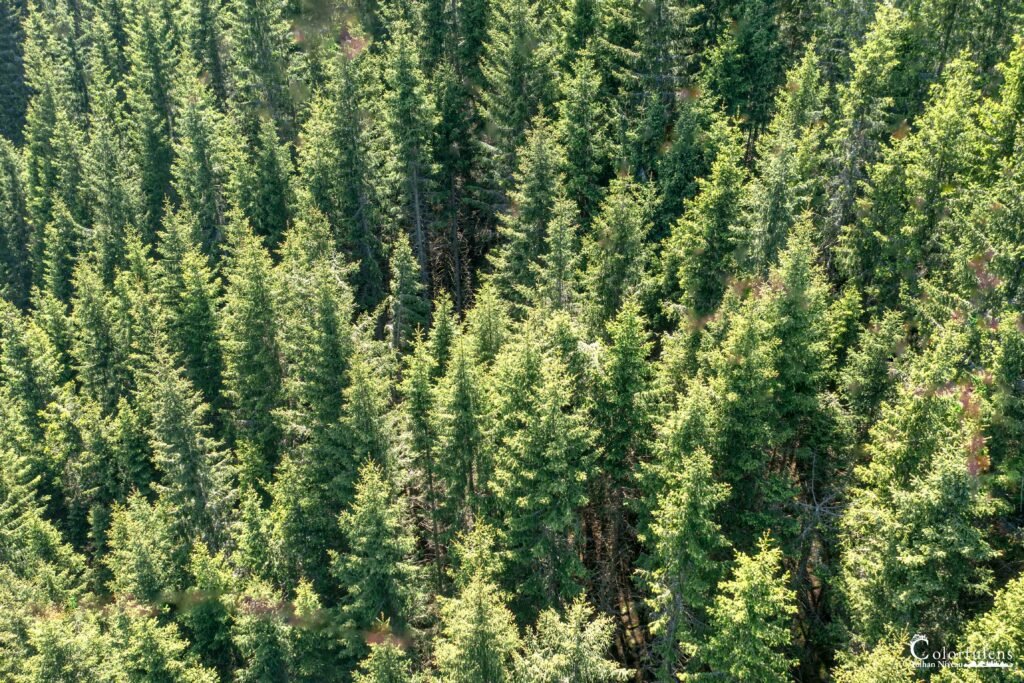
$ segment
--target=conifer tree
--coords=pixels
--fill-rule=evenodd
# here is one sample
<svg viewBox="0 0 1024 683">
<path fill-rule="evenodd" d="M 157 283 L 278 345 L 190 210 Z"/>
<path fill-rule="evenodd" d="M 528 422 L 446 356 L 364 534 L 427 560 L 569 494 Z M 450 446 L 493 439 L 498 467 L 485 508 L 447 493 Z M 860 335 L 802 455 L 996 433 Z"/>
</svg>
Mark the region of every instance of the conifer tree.
<svg viewBox="0 0 1024 683">
<path fill-rule="evenodd" d="M 544 252 L 530 265 L 536 285 L 528 297 L 532 304 L 545 306 L 555 310 L 575 310 L 579 296 L 579 259 L 578 209 L 569 199 L 560 198 L 555 201 L 551 219 L 547 226 Z"/>
<path fill-rule="evenodd" d="M 563 98 L 559 105 L 558 137 L 565 154 L 565 183 L 567 196 L 577 203 L 583 225 L 587 225 L 599 209 L 602 192 L 602 183 L 608 170 L 608 111 L 596 97 L 600 88 L 600 77 L 590 56 L 583 54 L 572 64 L 572 74 L 562 86 Z M 588 0 L 579 0 L 575 5 L 581 9 L 588 4 Z"/>
<path fill-rule="evenodd" d="M 706 644 L 698 650 L 697 657 L 706 662 L 712 671 L 724 673 L 735 679 L 764 681 L 784 679 L 794 662 L 786 657 L 785 651 L 791 643 L 790 623 L 796 612 L 795 600 L 787 585 L 787 575 L 778 576 L 783 553 L 765 538 L 759 543 L 757 555 L 751 556 L 739 554 L 734 565 L 733 577 L 721 586 L 712 608 L 709 627 L 711 634 Z"/>
<path fill-rule="evenodd" d="M 349 374 L 349 384 L 344 391 L 344 404 L 342 420 L 347 436 L 351 462 L 356 467 L 367 461 L 372 461 L 389 470 L 392 444 L 392 428 L 387 418 L 388 398 L 386 376 L 382 373 L 379 365 L 366 348 L 357 348 L 350 363 Z M 349 476 L 355 475 L 355 470 L 349 470 Z"/>
<path fill-rule="evenodd" d="M 417 330 L 423 330 L 426 326 L 429 314 L 429 305 L 419 266 L 416 261 L 408 240 L 401 234 L 393 246 L 391 257 L 391 270 L 390 293 L 388 297 L 388 324 L 392 348 L 400 352 L 406 351 Z"/>
<path fill-rule="evenodd" d="M 171 181 L 173 118 L 172 86 L 175 67 L 174 38 L 168 15 L 154 1 L 142 3 L 129 30 L 130 40 L 128 55 L 130 67 L 126 85 L 126 97 L 131 125 L 128 134 L 134 151 L 140 179 L 145 222 L 141 228 L 145 241 L 151 241 L 159 228 L 164 202 L 171 189 Z"/>
<path fill-rule="evenodd" d="M 783 57 L 777 34 L 778 30 L 774 4 L 750 0 L 736 3 L 726 11 L 732 24 L 723 29 L 705 62 L 701 75 L 702 85 L 720 98 L 728 115 L 742 117 L 747 128 L 755 134 L 768 123 L 771 104 L 771 96 L 776 90 L 783 74 Z"/>
<path fill-rule="evenodd" d="M 110 550 L 106 559 L 113 576 L 108 590 L 115 595 L 121 595 L 136 601 L 157 604 L 166 599 L 166 594 L 181 587 L 183 565 L 176 564 L 181 550 L 176 545 L 179 539 L 173 527 L 175 522 L 166 506 L 149 503 L 140 493 L 133 493 L 124 504 L 113 508 L 109 536 Z"/>
<path fill-rule="evenodd" d="M 161 475 L 161 482 L 155 486 L 161 502 L 173 518 L 176 541 L 180 544 L 180 564 L 185 565 L 193 543 L 201 540 L 216 548 L 224 541 L 227 531 L 227 519 L 230 509 L 233 471 L 217 443 L 209 437 L 206 419 L 207 406 L 165 349 L 158 348 L 150 377 L 141 394 L 150 419 L 149 435 L 155 464 Z"/>
<path fill-rule="evenodd" d="M 554 683 L 567 680 L 582 683 L 606 683 L 629 680 L 632 672 L 605 658 L 614 630 L 611 619 L 604 615 L 595 616 L 593 608 L 581 599 L 573 602 L 566 611 L 564 619 L 553 610 L 545 611 L 539 616 L 536 629 L 528 632 L 524 639 L 524 655 L 516 659 L 516 680 L 532 683 Z"/>
<path fill-rule="evenodd" d="M 193 216 L 198 228 L 198 237 L 207 253 L 223 241 L 228 209 L 228 186 L 227 170 L 219 139 L 220 116 L 216 108 L 210 88 L 202 79 L 198 65 L 191 55 L 185 54 L 179 62 L 174 93 L 176 113 L 174 151 L 175 155 L 172 170 L 174 190 L 184 208 Z"/>
<path fill-rule="evenodd" d="M 739 201 L 745 176 L 741 163 L 742 153 L 739 141 L 735 135 L 722 131 L 719 149 L 708 176 L 698 181 L 698 194 L 688 205 L 683 216 L 674 227 L 663 252 L 662 261 L 663 285 L 670 292 L 678 288 L 682 294 L 680 302 L 687 314 L 698 320 L 708 315 L 718 307 L 731 269 L 735 227 L 739 219 Z"/>
<path fill-rule="evenodd" d="M 196 664 L 194 655 L 188 651 L 188 642 L 181 638 L 177 628 L 173 625 L 161 625 L 157 618 L 150 615 L 147 607 L 124 601 L 118 605 L 115 612 L 109 619 L 112 660 L 106 665 L 131 672 L 130 676 L 139 680 L 157 680 L 175 683 L 213 683 L 216 679 L 215 673 Z"/>
<path fill-rule="evenodd" d="M 165 324 L 169 349 L 182 363 L 186 376 L 214 411 L 210 417 L 214 424 L 219 424 L 218 412 L 223 406 L 221 398 L 223 370 L 223 356 L 217 325 L 217 313 L 220 301 L 220 283 L 212 274 L 199 244 L 196 240 L 197 226 L 187 209 L 181 209 L 177 213 L 168 213 L 157 250 L 161 257 L 157 267 L 155 288 L 161 303 L 161 310 L 166 317 Z"/>
<path fill-rule="evenodd" d="M 28 3 L 8 1 L 0 5 L 0 43 L 4 46 L 0 55 L 0 79 L 7 85 L 2 101 L 3 116 L 0 120 L 0 137 L 16 143 L 20 143 L 29 93 L 25 82 L 24 51 L 24 34 L 23 23 Z"/>
<path fill-rule="evenodd" d="M 545 118 L 537 118 L 526 136 L 526 143 L 517 156 L 518 167 L 515 176 L 515 189 L 510 193 L 511 209 L 499 218 L 498 236 L 501 242 L 490 256 L 494 271 L 493 277 L 498 292 L 506 302 L 523 303 L 536 286 L 531 266 L 541 254 L 545 244 L 548 225 L 552 219 L 556 199 L 564 193 L 561 170 L 564 164 L 563 153 L 557 143 L 553 124 Z"/>
<path fill-rule="evenodd" d="M 591 301 L 589 317 L 595 329 L 599 329 L 614 316 L 630 295 L 638 292 L 648 275 L 650 253 L 646 238 L 650 228 L 651 193 L 649 189 L 630 180 L 621 178 L 612 181 L 608 193 L 594 222 L 591 235 L 584 245 L 583 250 L 587 265 L 583 280 L 584 287 Z"/>
<path fill-rule="evenodd" d="M 232 626 L 232 638 L 241 656 L 243 665 L 235 673 L 235 680 L 246 683 L 285 683 L 291 676 L 289 645 L 289 628 L 287 624 L 285 606 L 280 595 L 269 585 L 260 581 L 252 581 L 239 598 L 238 612 Z"/>
<path fill-rule="evenodd" d="M 281 331 L 281 347 L 287 368 L 282 389 L 286 404 L 278 411 L 287 448 L 274 478 L 272 511 L 273 523 L 288 582 L 295 583 L 303 574 L 322 590 L 327 590 L 326 550 L 340 548 L 335 511 L 347 505 L 356 463 L 350 459 L 341 418 L 343 413 L 343 393 L 349 382 L 349 363 L 353 348 L 351 325 L 352 295 L 344 283 L 345 270 L 334 251 L 328 225 L 313 208 L 306 219 L 299 221 L 286 238 L 277 272 L 281 316 L 289 322 Z"/>
<path fill-rule="evenodd" d="M 225 361 L 225 385 L 227 397 L 230 402 L 234 432 L 242 450 L 240 458 L 240 476 L 246 485 L 261 488 L 269 483 L 272 471 L 278 460 L 280 428 L 272 412 L 280 403 L 282 372 L 279 355 L 278 326 L 273 299 L 273 281 L 270 258 L 258 239 L 244 222 L 232 228 L 226 280 L 225 304 L 220 316 L 220 333 Z"/>
<path fill-rule="evenodd" d="M 493 372 L 495 390 L 489 400 L 491 433 L 488 439 L 494 455 L 494 472 L 491 485 L 495 498 L 494 504 L 506 535 L 505 544 L 512 556 L 503 576 L 516 588 L 516 612 L 532 616 L 539 609 L 567 604 L 580 591 L 583 572 L 575 539 L 579 538 L 579 513 L 586 501 L 586 485 L 592 436 L 584 414 L 574 411 L 569 399 L 572 384 L 565 370 L 556 359 L 542 359 L 533 341 L 526 337 L 509 345 L 496 360 Z"/>
<path fill-rule="evenodd" d="M 480 68 L 487 85 L 482 94 L 481 108 L 494 152 L 494 181 L 499 192 L 508 192 L 512 184 L 514 172 L 518 165 L 517 156 L 530 123 L 543 108 L 549 106 L 554 98 L 552 72 L 553 52 L 550 44 L 545 42 L 537 7 L 531 3 L 501 2 L 496 5 L 490 16 L 486 42 Z"/>
<path fill-rule="evenodd" d="M 478 572 L 462 588 L 456 598 L 445 600 L 441 608 L 441 630 L 434 656 L 442 679 L 456 683 L 502 683 L 513 679 L 512 662 L 514 653 L 519 644 L 519 636 L 512 615 L 505 606 L 503 596 L 494 584 Z"/>
<path fill-rule="evenodd" d="M 315 206 L 327 217 L 339 246 L 359 267 L 353 281 L 357 301 L 363 310 L 370 310 L 383 298 L 385 290 L 382 281 L 384 263 L 381 245 L 381 208 L 378 204 L 375 163 L 372 159 L 365 98 L 364 58 L 351 55 L 340 48 L 329 63 L 324 91 L 312 101 L 309 117 L 303 129 L 303 144 L 299 150 L 299 175 Z"/>
<path fill-rule="evenodd" d="M 286 135 L 293 129 L 293 104 L 288 85 L 288 55 L 291 39 L 284 15 L 284 4 L 265 0 L 231 0 L 226 7 L 227 38 L 230 46 L 230 62 L 228 66 L 234 100 L 240 109 L 244 134 L 253 142 L 259 133 L 259 118 L 266 112 L 279 132 Z"/>
<path fill-rule="evenodd" d="M 346 550 L 334 556 L 333 571 L 335 578 L 347 593 L 340 606 L 345 629 L 359 642 L 379 618 L 386 621 L 401 634 L 415 615 L 416 570 L 409 560 L 414 548 L 414 540 L 407 530 L 404 507 L 379 465 L 370 460 L 360 467 L 355 494 L 351 507 L 342 513 L 338 521 L 346 540 Z M 353 642 L 352 647 L 363 649 Z"/>
<path fill-rule="evenodd" d="M 442 531 L 463 529 L 479 511 L 484 501 L 492 468 L 491 460 L 483 442 L 483 425 L 486 408 L 486 400 L 479 383 L 480 372 L 475 355 L 465 337 L 457 340 L 446 375 L 438 387 L 437 406 L 435 410 L 438 470 L 445 487 L 445 497 L 441 505 Z"/>
<path fill-rule="evenodd" d="M 747 235 L 740 238 L 740 261 L 745 270 L 762 273 L 773 261 L 785 242 L 787 234 L 803 211 L 811 210 L 816 213 L 822 210 L 820 178 L 823 162 L 823 127 L 819 125 L 823 112 L 825 94 L 821 84 L 816 46 L 812 43 L 807 49 L 800 63 L 786 75 L 789 84 L 778 95 L 775 105 L 776 114 L 758 143 L 759 157 L 758 176 L 745 188 L 742 201 Z"/>
<path fill-rule="evenodd" d="M 225 20 L 221 12 L 221 4 L 210 0 L 188 0 L 181 5 L 182 15 L 180 28 L 183 44 L 188 50 L 192 60 L 198 67 L 199 72 L 205 75 L 212 90 L 218 101 L 224 102 L 227 92 L 227 79 L 225 66 L 223 38 Z"/>
<path fill-rule="evenodd" d="M 354 683 L 403 683 L 410 680 L 410 668 L 407 656 L 399 645 L 389 642 L 371 644 L 369 653 L 360 664 L 360 670 L 354 674 Z"/>
<path fill-rule="evenodd" d="M 230 629 L 232 619 L 231 612 L 232 591 L 234 578 L 222 553 L 212 554 L 205 543 L 200 542 L 193 545 L 188 567 L 190 586 L 194 602 L 186 601 L 178 617 L 189 633 L 191 646 L 203 663 L 219 672 L 222 676 L 231 670 L 235 657 Z"/>
<path fill-rule="evenodd" d="M 991 579 L 987 564 L 995 553 L 979 526 L 992 511 L 993 502 L 975 480 L 988 456 L 976 422 L 982 399 L 971 387 L 956 383 L 955 360 L 964 350 L 964 335 L 959 329 L 943 329 L 931 347 L 922 355 L 898 390 L 896 399 L 884 407 L 881 420 L 873 427 L 868 447 L 871 460 L 857 470 L 857 480 L 841 522 L 844 559 L 842 568 L 845 597 L 850 610 L 855 638 L 871 646 L 883 640 L 887 627 L 923 629 L 940 641 L 952 638 L 959 628 L 960 614 L 952 605 L 983 589 Z"/>
<path fill-rule="evenodd" d="M 86 174 L 85 185 L 93 200 L 91 248 L 97 255 L 104 281 L 112 282 L 115 268 L 125 265 L 126 235 L 137 223 L 142 211 L 139 189 L 133 178 L 136 170 L 130 162 L 129 148 L 123 132 L 122 112 L 115 87 L 106 68 L 94 53 L 90 66 L 90 90 L 91 100 L 89 149 L 85 162 Z"/>
<path fill-rule="evenodd" d="M 688 645 L 695 642 L 707 617 L 715 587 L 721 573 L 721 554 L 729 547 L 716 520 L 717 509 L 728 497 L 728 487 L 715 481 L 711 461 L 707 453 L 699 448 L 692 453 L 680 453 L 675 439 L 674 424 L 670 421 L 658 470 L 666 488 L 664 496 L 653 513 L 647 541 L 650 547 L 650 569 L 641 571 L 640 577 L 650 592 L 648 603 L 654 612 L 652 631 L 657 638 L 657 669 L 659 680 L 672 680 L 683 668 L 682 662 Z"/>
<path fill-rule="evenodd" d="M 5 138 L 0 138 L 0 226 L 0 275 L 0 292 L 9 300 L 21 306 L 26 305 L 31 281 L 30 240 L 25 189 L 22 177 L 22 167 L 20 157 L 14 146 Z"/>
<path fill-rule="evenodd" d="M 426 93 L 427 81 L 419 66 L 419 52 L 410 28 L 404 21 L 396 21 L 390 28 L 390 39 L 382 67 L 385 90 L 382 105 L 382 116 L 389 147 L 389 170 L 396 183 L 397 199 L 396 216 L 408 234 L 410 244 L 419 266 L 420 280 L 425 284 L 430 284 L 432 240 L 430 198 L 434 190 L 434 174 L 431 145 L 436 118 L 433 100 Z"/>
</svg>

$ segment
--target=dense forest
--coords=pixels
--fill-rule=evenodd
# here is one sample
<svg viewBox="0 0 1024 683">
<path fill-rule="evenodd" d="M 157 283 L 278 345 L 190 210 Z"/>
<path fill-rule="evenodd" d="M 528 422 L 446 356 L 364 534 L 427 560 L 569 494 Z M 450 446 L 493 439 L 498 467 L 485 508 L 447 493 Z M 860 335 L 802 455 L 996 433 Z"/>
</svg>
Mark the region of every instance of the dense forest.
<svg viewBox="0 0 1024 683">
<path fill-rule="evenodd" d="M 1024 681 L 1024 642 L 1024 33 L 1023 0 L 309 0 L 0 0 L 0 681 L 596 683 L 618 681 Z M 941 666 L 945 651 L 1004 652 L 1012 666 L 988 670 Z"/>
</svg>

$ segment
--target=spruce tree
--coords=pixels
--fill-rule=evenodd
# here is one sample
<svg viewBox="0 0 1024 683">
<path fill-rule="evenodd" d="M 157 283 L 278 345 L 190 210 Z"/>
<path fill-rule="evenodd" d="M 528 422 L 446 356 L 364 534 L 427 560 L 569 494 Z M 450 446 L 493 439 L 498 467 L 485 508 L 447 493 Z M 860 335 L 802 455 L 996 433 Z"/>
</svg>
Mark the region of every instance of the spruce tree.
<svg viewBox="0 0 1024 683">
<path fill-rule="evenodd" d="M 206 416 L 208 408 L 181 370 L 177 368 L 170 353 L 158 347 L 153 368 L 142 391 L 142 401 L 150 418 L 149 436 L 155 464 L 162 478 L 155 487 L 161 503 L 172 517 L 176 541 L 180 544 L 179 563 L 184 566 L 194 542 L 203 541 L 216 548 L 226 539 L 228 516 L 231 510 L 232 468 L 216 442 L 209 437 Z"/>
<path fill-rule="evenodd" d="M 514 651 L 519 646 L 519 636 L 512 615 L 504 605 L 504 595 L 485 576 L 478 574 L 468 580 L 455 598 L 444 601 L 441 608 L 441 629 L 434 655 L 442 679 L 456 683 L 502 683 L 513 679 L 512 663 Z"/>
<path fill-rule="evenodd" d="M 612 181 L 608 193 L 594 222 L 590 237 L 584 244 L 583 251 L 587 264 L 583 279 L 584 288 L 590 299 L 588 316 L 594 329 L 599 329 L 616 314 L 628 297 L 639 292 L 647 277 L 651 259 L 650 248 L 646 240 L 650 227 L 651 194 L 648 188 L 627 179 L 620 178 Z"/>
<path fill-rule="evenodd" d="M 228 69 L 231 79 L 233 98 L 240 110 L 243 131 L 250 141 L 255 141 L 259 130 L 259 119 L 264 111 L 270 117 L 279 132 L 287 136 L 293 129 L 293 104 L 288 85 L 288 55 L 291 39 L 284 15 L 284 4 L 266 0 L 231 0 L 225 7 L 230 59 Z"/>
<path fill-rule="evenodd" d="M 261 490 L 271 481 L 271 474 L 279 459 L 280 426 L 272 413 L 281 401 L 281 364 L 270 258 L 260 241 L 244 223 L 233 226 L 227 265 L 225 303 L 220 315 L 220 335 L 225 361 L 225 393 L 229 401 L 234 434 L 240 451 L 240 476 L 245 486 L 254 486 Z"/>
<path fill-rule="evenodd" d="M 5 298 L 21 306 L 26 306 L 31 281 L 30 236 L 27 212 L 27 199 L 23 182 L 21 159 L 15 147 L 5 138 L 0 138 L 0 226 L 0 268 L 0 290 Z"/>
<path fill-rule="evenodd" d="M 400 235 L 393 247 L 391 258 L 391 268 L 390 293 L 388 297 L 388 324 L 391 345 L 396 351 L 403 352 L 407 350 L 417 331 L 426 328 L 429 312 L 429 304 L 422 278 L 422 272 L 408 241 L 404 235 Z"/>
<path fill-rule="evenodd" d="M 516 680 L 532 683 L 554 683 L 567 680 L 582 683 L 610 683 L 614 681 L 627 681 L 633 672 L 619 666 L 606 656 L 614 631 L 612 620 L 604 614 L 595 616 L 593 608 L 580 598 L 567 608 L 564 618 L 553 610 L 545 611 L 539 616 L 535 630 L 528 631 L 524 639 L 524 654 L 516 659 Z"/>
<path fill-rule="evenodd" d="M 721 672 L 739 680 L 767 681 L 784 679 L 794 662 L 787 657 L 785 652 L 792 640 L 790 623 L 797 611 L 792 593 L 787 587 L 787 575 L 778 575 L 783 553 L 765 538 L 759 543 L 757 555 L 738 554 L 732 579 L 722 584 L 711 610 L 709 629 L 711 634 L 706 643 L 697 652 L 697 657 L 706 663 L 713 672 Z"/>
<path fill-rule="evenodd" d="M 494 182 L 499 192 L 509 192 L 518 164 L 517 156 L 530 123 L 543 107 L 549 107 L 554 97 L 552 73 L 553 51 L 544 39 L 537 7 L 531 3 L 513 2 L 500 2 L 493 8 L 480 68 L 486 84 L 482 94 L 481 106 L 490 141 L 494 151 Z"/>
<path fill-rule="evenodd" d="M 312 101 L 309 117 L 303 129 L 303 144 L 299 150 L 299 176 L 313 203 L 327 217 L 339 246 L 358 267 L 358 273 L 353 277 L 356 299 L 363 310 L 372 309 L 384 296 L 382 277 L 384 262 L 381 241 L 382 224 L 376 179 L 376 163 L 372 160 L 363 67 L 366 59 L 349 54 L 340 48 L 329 63 L 324 90 Z"/>
<path fill-rule="evenodd" d="M 388 140 L 388 172 L 394 179 L 397 194 L 396 217 L 409 236 L 409 241 L 419 267 L 419 278 L 425 285 L 430 283 L 432 251 L 432 216 L 430 200 L 434 187 L 431 144 L 436 118 L 432 100 L 426 93 L 427 81 L 419 66 L 419 53 L 410 28 L 402 21 L 397 21 L 390 28 L 391 33 L 387 53 L 383 56 L 382 79 L 385 87 L 381 115 Z"/>
<path fill-rule="evenodd" d="M 414 548 L 414 540 L 407 530 L 404 506 L 380 466 L 371 460 L 361 465 L 352 506 L 340 515 L 338 522 L 346 541 L 346 550 L 333 556 L 333 575 L 347 593 L 341 602 L 341 616 L 346 630 L 356 639 L 350 646 L 362 651 L 361 638 L 380 618 L 401 634 L 415 616 L 416 568 L 409 561 Z"/>
<path fill-rule="evenodd" d="M 675 442 L 674 424 L 670 421 L 665 438 L 664 452 L 660 455 L 658 471 L 665 487 L 663 496 L 653 511 L 650 531 L 646 534 L 650 552 L 650 568 L 640 571 L 641 582 L 649 591 L 648 603 L 654 613 L 651 630 L 656 637 L 656 663 L 659 680 L 671 680 L 684 669 L 687 650 L 701 634 L 721 571 L 722 554 L 729 546 L 716 519 L 717 508 L 728 499 L 728 486 L 715 481 L 711 460 L 706 452 L 699 448 L 691 453 L 679 452 L 679 444 Z"/>
<path fill-rule="evenodd" d="M 564 193 L 561 170 L 564 164 L 563 153 L 557 143 L 553 124 L 545 118 L 537 118 L 527 136 L 525 146 L 518 152 L 515 188 L 510 195 L 511 209 L 499 217 L 498 235 L 501 242 L 491 254 L 494 281 L 499 293 L 506 302 L 522 303 L 536 287 L 532 265 L 543 252 L 549 224 L 553 217 L 555 200 Z"/>
</svg>

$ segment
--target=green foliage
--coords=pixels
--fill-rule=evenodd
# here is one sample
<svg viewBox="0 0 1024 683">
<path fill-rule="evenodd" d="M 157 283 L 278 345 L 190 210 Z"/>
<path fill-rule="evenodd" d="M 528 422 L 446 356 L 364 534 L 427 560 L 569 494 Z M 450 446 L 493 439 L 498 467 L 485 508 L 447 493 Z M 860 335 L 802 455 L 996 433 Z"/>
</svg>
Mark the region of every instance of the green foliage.
<svg viewBox="0 0 1024 683">
<path fill-rule="evenodd" d="M 416 568 L 408 561 L 414 548 L 414 540 L 406 529 L 406 513 L 401 499 L 395 496 L 379 465 L 370 460 L 361 467 L 351 508 L 341 514 L 338 522 L 345 538 L 345 551 L 334 556 L 334 577 L 347 591 L 342 603 L 341 614 L 352 637 L 360 641 L 378 619 L 385 619 L 395 630 L 404 631 L 415 612 Z"/>
<path fill-rule="evenodd" d="M 628 680 L 633 672 L 618 666 L 605 655 L 614 630 L 611 620 L 605 616 L 594 617 L 594 609 L 580 599 L 568 606 L 564 620 L 553 610 L 544 611 L 538 618 L 536 630 L 529 632 L 524 639 L 525 654 L 516 661 L 516 680 L 533 683 L 554 683 L 560 681 L 571 681 L 575 683 L 602 683 Z"/>
<path fill-rule="evenodd" d="M 710 611 L 709 637 L 706 643 L 698 647 L 696 656 L 715 672 L 722 672 L 737 680 L 768 681 L 784 679 L 790 667 L 796 663 L 784 654 L 792 639 L 790 623 L 797 611 L 792 591 L 787 588 L 788 575 L 778 576 L 783 553 L 777 548 L 773 548 L 766 537 L 759 543 L 757 555 L 751 556 L 742 554 L 737 555 L 732 579 L 723 583 Z"/>
<path fill-rule="evenodd" d="M 905 648 L 911 633 L 927 634 L 932 649 L 1020 649 L 1024 457 L 1024 127 L 1024 4 L 1019 0 L 835 0 L 831 2 L 616 0 L 224 0 L 0 0 L 0 681 L 540 681 L 703 680 L 798 681 L 1019 680 L 1019 669 L 919 671 Z"/>
</svg>

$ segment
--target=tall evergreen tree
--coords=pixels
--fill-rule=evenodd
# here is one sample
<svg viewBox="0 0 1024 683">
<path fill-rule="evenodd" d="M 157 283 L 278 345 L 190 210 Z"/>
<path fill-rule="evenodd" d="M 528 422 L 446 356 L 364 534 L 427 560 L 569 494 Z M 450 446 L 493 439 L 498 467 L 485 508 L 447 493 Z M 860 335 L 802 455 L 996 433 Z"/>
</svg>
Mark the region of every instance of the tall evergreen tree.
<svg viewBox="0 0 1024 683">
<path fill-rule="evenodd" d="M 244 223 L 234 226 L 230 238 L 226 282 L 225 303 L 220 318 L 220 334 L 225 360 L 225 390 L 230 404 L 234 432 L 240 452 L 240 476 L 245 485 L 254 486 L 261 490 L 268 484 L 279 457 L 280 427 L 272 412 L 280 403 L 282 373 L 279 345 L 278 321 L 275 314 L 273 286 L 270 258 L 260 241 Z"/>
</svg>

